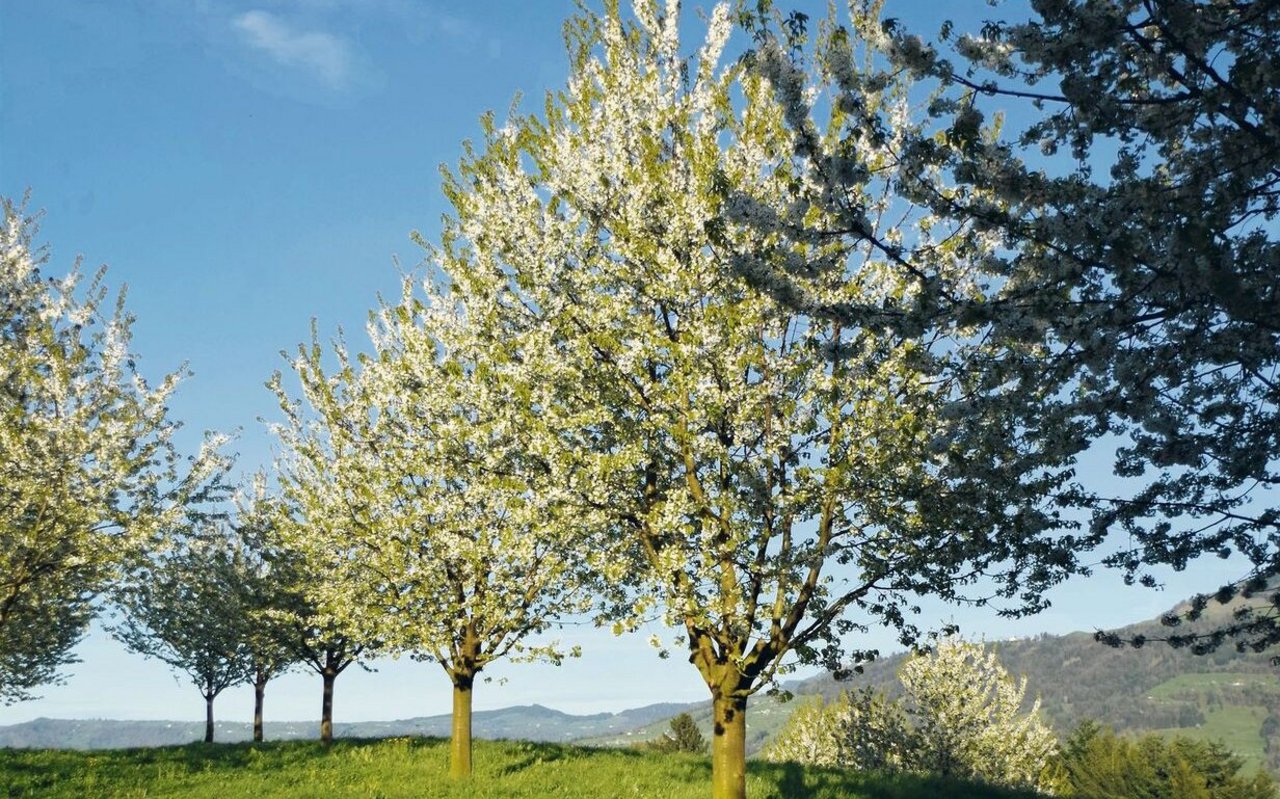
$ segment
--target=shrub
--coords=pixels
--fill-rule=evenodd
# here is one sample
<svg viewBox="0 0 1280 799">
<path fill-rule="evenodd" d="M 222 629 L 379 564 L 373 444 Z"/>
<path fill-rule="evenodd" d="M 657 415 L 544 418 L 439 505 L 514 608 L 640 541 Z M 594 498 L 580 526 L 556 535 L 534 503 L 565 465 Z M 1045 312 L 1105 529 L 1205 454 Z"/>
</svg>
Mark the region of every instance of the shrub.
<svg viewBox="0 0 1280 799">
<path fill-rule="evenodd" d="M 1026 680 L 1015 681 L 983 646 L 953 639 L 942 642 L 933 653 L 916 657 L 904 665 L 899 675 L 905 692 L 902 700 L 891 700 L 869 689 L 848 692 L 825 708 L 820 701 L 801 706 L 764 752 L 767 759 L 862 769 L 925 772 L 1013 787 L 1053 791 L 1060 785 L 1055 762 L 1056 738 L 1039 716 L 1038 701 L 1023 711 Z"/>
<path fill-rule="evenodd" d="M 1263 772 L 1250 776 L 1242 775 L 1243 761 L 1219 743 L 1199 741 L 1183 737 L 1166 738 L 1155 733 L 1134 739 L 1117 736 L 1112 730 L 1088 721 L 1081 724 L 1064 744 L 1060 759 L 1065 782 L 1063 793 L 1085 799 L 1276 799 L 1276 787 L 1273 779 Z"/>
</svg>

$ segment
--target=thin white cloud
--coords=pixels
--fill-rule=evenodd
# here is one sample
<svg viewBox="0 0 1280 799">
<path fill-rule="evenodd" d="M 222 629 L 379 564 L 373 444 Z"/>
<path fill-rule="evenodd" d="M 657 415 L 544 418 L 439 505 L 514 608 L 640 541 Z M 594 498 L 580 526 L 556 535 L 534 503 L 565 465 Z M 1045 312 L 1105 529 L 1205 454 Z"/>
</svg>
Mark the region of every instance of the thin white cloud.
<svg viewBox="0 0 1280 799">
<path fill-rule="evenodd" d="M 276 16 L 266 11 L 254 10 L 235 17 L 232 22 L 233 27 L 248 45 L 264 53 L 283 66 L 307 71 L 335 90 L 346 87 L 352 75 L 353 61 L 351 50 L 347 43 L 339 37 L 320 31 L 304 31 L 296 30 Z"/>
</svg>

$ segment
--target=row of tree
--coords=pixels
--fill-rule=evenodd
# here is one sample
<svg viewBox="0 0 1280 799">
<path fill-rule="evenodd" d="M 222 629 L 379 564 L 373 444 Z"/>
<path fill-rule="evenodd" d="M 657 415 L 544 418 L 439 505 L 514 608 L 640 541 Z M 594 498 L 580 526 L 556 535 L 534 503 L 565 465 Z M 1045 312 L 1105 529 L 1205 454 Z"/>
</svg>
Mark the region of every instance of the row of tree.
<svg viewBox="0 0 1280 799">
<path fill-rule="evenodd" d="M 1148 583 L 1152 564 L 1181 568 L 1202 552 L 1244 555 L 1251 571 L 1217 597 L 1263 592 L 1269 599 L 1206 636 L 1169 636 L 1207 651 L 1235 633 L 1257 648 L 1276 641 L 1277 511 L 1247 489 L 1277 484 L 1280 271 L 1270 221 L 1277 210 L 1277 8 L 1272 4 L 1039 2 L 1036 20 L 927 44 L 861 2 L 808 33 L 804 15 L 717 5 L 696 56 L 679 47 L 679 4 L 639 0 L 628 14 L 613 1 L 566 24 L 571 79 L 538 113 L 483 120 L 484 138 L 443 181 L 454 210 L 429 253 L 426 281 L 372 314 L 370 354 L 313 341 L 290 359 L 301 393 L 273 380 L 284 414 L 275 496 L 260 499 L 282 561 L 261 561 L 273 585 L 294 567 L 304 572 L 305 629 L 438 662 L 454 687 L 454 773 L 470 772 L 470 706 L 475 677 L 496 658 L 565 656 L 542 636 L 562 615 L 589 610 L 621 630 L 658 615 L 706 682 L 714 706 L 713 794 L 743 796 L 746 701 L 799 662 L 842 669 L 871 653 L 850 644 L 852 634 L 880 624 L 916 641 L 915 601 L 924 594 L 1026 614 L 1044 607 L 1043 590 L 1085 568 L 1079 556 L 1120 527 L 1132 543 L 1107 561 Z M 22 215 L 6 209 L 3 488 L 0 654 L 7 698 L 47 679 L 66 660 L 103 587 L 122 574 L 123 637 L 159 654 L 162 623 L 144 614 L 193 584 L 160 579 L 188 559 L 206 575 L 252 562 L 204 512 L 226 465 L 211 447 L 188 468 L 177 456 L 163 402 L 177 377 L 150 389 L 129 360 L 127 315 L 101 319 L 102 291 L 40 280 Z M 1075 479 L 1075 457 L 1106 433 L 1118 436 L 1117 473 L 1148 482 L 1131 496 L 1108 495 Z M 1038 121 L 1014 141 L 984 120 L 985 106 L 1033 101 Z M 312 661 L 328 686 L 353 648 Z M 1069 162 L 1028 160 L 1025 146 L 1072 151 Z M 741 59 L 723 58 L 736 26 L 753 37 Z M 1072 507 L 1094 514 L 1081 528 Z"/>
</svg>

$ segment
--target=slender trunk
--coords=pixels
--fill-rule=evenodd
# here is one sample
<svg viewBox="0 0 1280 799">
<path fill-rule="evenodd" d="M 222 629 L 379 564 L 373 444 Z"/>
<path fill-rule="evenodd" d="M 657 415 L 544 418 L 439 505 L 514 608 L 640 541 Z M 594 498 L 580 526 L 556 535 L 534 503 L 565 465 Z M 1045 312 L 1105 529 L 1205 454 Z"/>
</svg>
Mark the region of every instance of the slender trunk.
<svg viewBox="0 0 1280 799">
<path fill-rule="evenodd" d="M 332 721 L 333 687 L 338 673 L 329 668 L 322 672 L 323 686 L 321 729 L 321 741 L 325 744 L 331 743 L 333 738 Z"/>
<path fill-rule="evenodd" d="M 214 713 L 213 711 L 214 695 L 206 695 L 206 718 L 205 743 L 212 743 L 214 740 Z"/>
<path fill-rule="evenodd" d="M 450 759 L 450 776 L 456 778 L 466 778 L 472 774 L 472 718 L 473 676 L 454 674 L 453 679 L 453 705 Z"/>
<path fill-rule="evenodd" d="M 745 743 L 746 739 L 745 716 L 747 701 L 746 697 L 727 697 L 715 694 L 713 700 L 712 777 L 712 799 L 745 799 L 746 794 L 745 779 Z"/>
<path fill-rule="evenodd" d="M 261 743 L 264 739 L 263 711 L 265 688 L 268 681 L 268 675 L 264 669 L 259 668 L 256 672 L 254 685 L 255 697 L 253 728 L 253 740 Z"/>
</svg>

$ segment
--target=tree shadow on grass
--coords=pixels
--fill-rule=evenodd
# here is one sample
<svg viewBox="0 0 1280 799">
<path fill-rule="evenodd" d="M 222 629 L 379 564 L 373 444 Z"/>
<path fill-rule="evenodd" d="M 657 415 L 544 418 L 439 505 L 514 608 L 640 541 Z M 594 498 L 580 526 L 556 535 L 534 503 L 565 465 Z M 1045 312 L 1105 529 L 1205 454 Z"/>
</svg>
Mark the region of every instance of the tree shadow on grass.
<svg viewBox="0 0 1280 799">
<path fill-rule="evenodd" d="M 494 770 L 494 776 L 505 776 L 517 773 L 539 765 L 565 760 L 596 756 L 602 753 L 629 758 L 642 757 L 644 753 L 624 748 L 600 747 L 586 747 L 564 744 L 522 741 L 518 740 L 500 740 L 511 749 L 508 755 L 518 758 L 513 762 L 507 763 Z"/>
<path fill-rule="evenodd" d="M 398 739 L 376 738 L 341 738 L 327 745 L 317 740 L 283 740 L 259 742 L 211 743 L 198 742 L 184 745 L 160 747 L 144 747 L 112 751 L 122 761 L 132 765 L 171 765 L 184 768 L 190 772 L 213 770 L 234 770 L 264 766 L 274 768 L 301 761 L 312 760 L 332 754 L 385 745 L 389 741 Z M 446 741 L 436 738 L 405 737 L 404 741 L 412 748 L 439 746 Z"/>
</svg>

